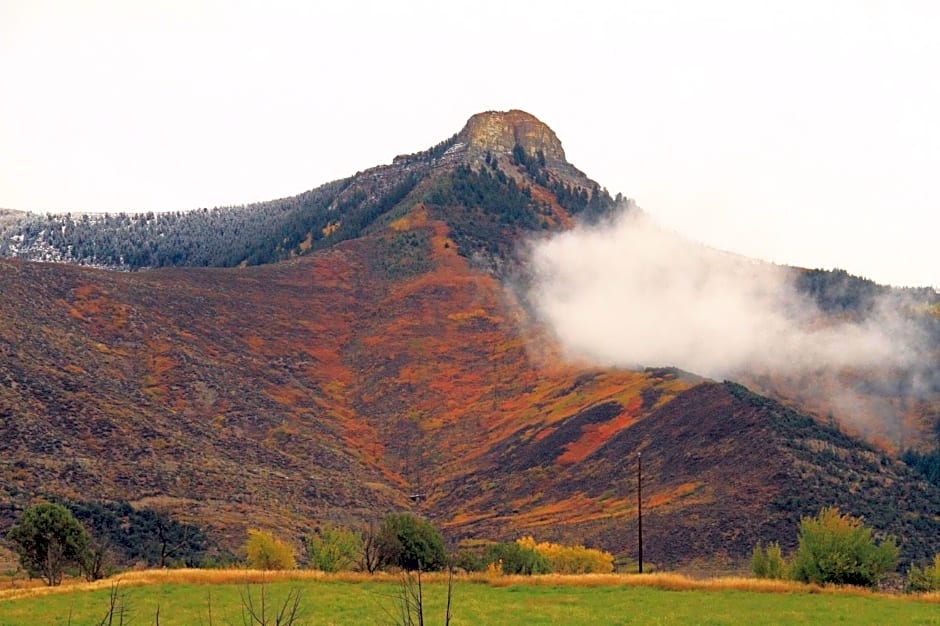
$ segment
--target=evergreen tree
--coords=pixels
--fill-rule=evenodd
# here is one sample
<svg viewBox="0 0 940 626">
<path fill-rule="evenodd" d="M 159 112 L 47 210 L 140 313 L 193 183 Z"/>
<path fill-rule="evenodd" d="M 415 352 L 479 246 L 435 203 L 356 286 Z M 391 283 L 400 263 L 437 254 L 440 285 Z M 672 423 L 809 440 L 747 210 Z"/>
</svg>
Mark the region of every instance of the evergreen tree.
<svg viewBox="0 0 940 626">
<path fill-rule="evenodd" d="M 81 566 L 89 541 L 89 535 L 82 526 L 66 508 L 58 504 L 48 503 L 41 503 L 27 508 L 19 522 L 8 534 L 8 539 L 12 542 L 24 568 L 32 575 L 41 576 L 48 585 L 52 586 L 61 584 L 64 569 L 69 565 Z"/>
</svg>

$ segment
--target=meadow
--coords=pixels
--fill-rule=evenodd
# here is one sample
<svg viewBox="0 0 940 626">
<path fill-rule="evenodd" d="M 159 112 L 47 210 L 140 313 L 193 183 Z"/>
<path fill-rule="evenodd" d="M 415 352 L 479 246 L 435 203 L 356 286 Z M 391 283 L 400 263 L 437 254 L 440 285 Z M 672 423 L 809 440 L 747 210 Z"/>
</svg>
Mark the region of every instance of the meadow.
<svg viewBox="0 0 940 626">
<path fill-rule="evenodd" d="M 592 624 L 912 624 L 937 625 L 940 621 L 940 594 L 909 596 L 879 594 L 859 589 L 819 587 L 786 582 L 733 578 L 700 581 L 673 574 L 512 577 L 508 576 L 458 576 L 454 581 L 451 625 L 457 626 L 485 624 Z M 57 588 L 3 588 L 0 592 L 0 626 L 99 624 L 108 613 L 112 595 L 116 601 L 112 624 L 178 626 L 248 624 L 242 610 L 249 598 L 257 610 L 263 598 L 270 624 L 290 593 L 299 593 L 299 624 L 403 624 L 400 609 L 401 579 L 392 575 L 324 574 L 317 572 L 263 572 L 239 570 L 162 570 L 127 573 L 95 583 L 78 583 Z M 442 575 L 426 575 L 423 586 L 426 624 L 444 624 L 447 584 Z"/>
</svg>

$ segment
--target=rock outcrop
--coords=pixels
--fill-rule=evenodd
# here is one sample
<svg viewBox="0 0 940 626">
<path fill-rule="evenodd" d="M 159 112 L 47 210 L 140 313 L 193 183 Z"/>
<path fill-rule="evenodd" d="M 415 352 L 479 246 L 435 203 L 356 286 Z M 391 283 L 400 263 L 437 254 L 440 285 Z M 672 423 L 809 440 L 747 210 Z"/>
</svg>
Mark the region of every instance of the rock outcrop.
<svg viewBox="0 0 940 626">
<path fill-rule="evenodd" d="M 536 154 L 540 149 L 544 155 L 547 164 L 556 165 L 567 165 L 565 154 L 560 141 L 552 129 L 532 115 L 520 110 L 512 110 L 507 112 L 489 111 L 472 116 L 458 136 L 459 141 L 466 143 L 471 154 L 489 151 L 495 153 L 511 154 L 515 146 L 520 145 L 528 154 Z"/>
</svg>

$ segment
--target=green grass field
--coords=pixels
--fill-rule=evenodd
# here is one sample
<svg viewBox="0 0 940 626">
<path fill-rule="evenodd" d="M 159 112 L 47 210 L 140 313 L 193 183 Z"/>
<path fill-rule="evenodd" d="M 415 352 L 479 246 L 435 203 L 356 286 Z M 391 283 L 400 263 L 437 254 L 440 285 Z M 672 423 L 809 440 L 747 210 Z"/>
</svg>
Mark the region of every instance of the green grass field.
<svg viewBox="0 0 940 626">
<path fill-rule="evenodd" d="M 643 586 L 610 585 L 489 583 L 485 581 L 458 580 L 454 586 L 452 623 L 456 626 L 487 624 L 593 624 L 898 624 L 940 625 L 940 604 L 911 598 L 796 591 L 774 593 L 732 590 L 691 590 L 675 591 Z M 201 624 L 242 625 L 242 597 L 250 591 L 257 607 L 263 586 L 256 584 L 163 583 L 140 586 L 118 584 L 117 592 L 125 609 L 124 625 L 155 625 L 158 606 L 160 626 L 195 626 Z M 401 586 L 392 581 L 353 581 L 326 578 L 322 579 L 273 582 L 263 585 L 271 625 L 275 611 L 292 588 L 300 591 L 302 624 L 401 624 L 397 596 Z M 0 599 L 0 626 L 35 625 L 97 624 L 108 611 L 110 590 L 104 587 L 94 590 L 72 590 L 15 599 Z M 444 623 L 446 585 L 442 582 L 425 583 L 426 622 L 429 626 Z M 113 625 L 121 623 L 115 614 Z"/>
</svg>

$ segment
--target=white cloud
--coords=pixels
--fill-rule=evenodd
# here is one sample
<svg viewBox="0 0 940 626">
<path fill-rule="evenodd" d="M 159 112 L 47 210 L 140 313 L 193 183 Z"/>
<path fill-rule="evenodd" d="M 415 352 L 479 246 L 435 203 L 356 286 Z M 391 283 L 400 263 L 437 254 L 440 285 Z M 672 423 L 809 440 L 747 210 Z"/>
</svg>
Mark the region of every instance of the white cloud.
<svg viewBox="0 0 940 626">
<path fill-rule="evenodd" d="M 655 225 L 642 212 L 632 210 L 601 226 L 582 226 L 531 245 L 530 258 L 534 282 L 528 295 L 540 318 L 549 324 L 570 356 L 606 366 L 673 366 L 714 378 L 731 377 L 740 372 L 772 372 L 792 374 L 819 369 L 860 368 L 909 365 L 914 356 L 911 332 L 884 308 L 865 321 L 823 321 L 814 303 L 794 289 L 791 269 L 721 252 L 686 240 Z"/>
</svg>

